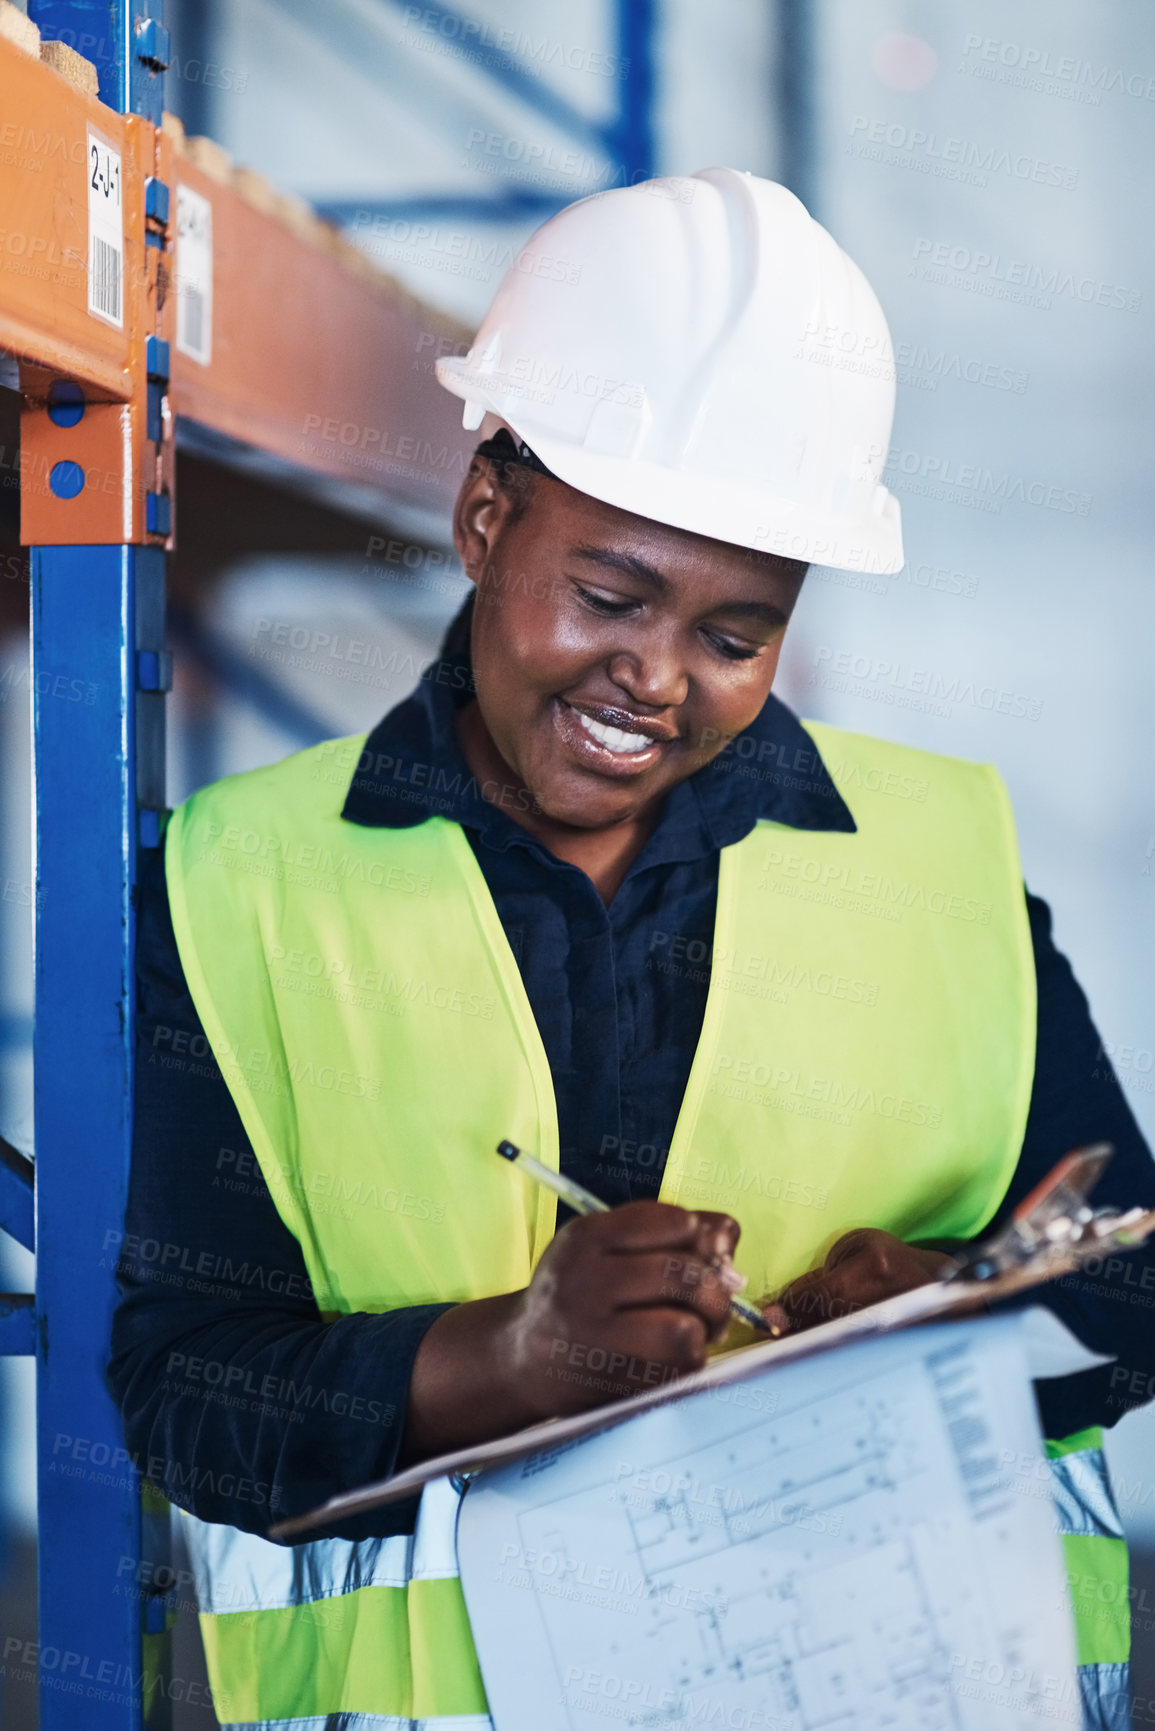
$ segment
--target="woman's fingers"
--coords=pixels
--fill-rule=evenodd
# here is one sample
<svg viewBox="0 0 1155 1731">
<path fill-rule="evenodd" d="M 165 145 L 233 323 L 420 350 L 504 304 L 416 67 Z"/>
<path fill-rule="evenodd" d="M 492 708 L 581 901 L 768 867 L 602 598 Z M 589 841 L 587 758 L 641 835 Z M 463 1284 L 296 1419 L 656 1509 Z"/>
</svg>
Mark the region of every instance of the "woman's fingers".
<svg viewBox="0 0 1155 1731">
<path fill-rule="evenodd" d="M 611 1302 L 616 1311 L 671 1307 L 686 1309 L 698 1315 L 713 1335 L 728 1325 L 730 1296 L 734 1289 L 732 1271 L 727 1267 L 718 1268 L 694 1256 L 660 1252 L 654 1254 L 633 1256 L 623 1264 L 615 1279 Z"/>
<path fill-rule="evenodd" d="M 772 1326 L 778 1322 L 780 1332 L 805 1329 L 837 1318 L 935 1280 L 952 1259 L 938 1253 L 909 1246 L 895 1236 L 877 1229 L 860 1228 L 842 1236 L 831 1249 L 822 1268 L 801 1276 L 782 1293 L 775 1304 L 763 1310 Z"/>
</svg>

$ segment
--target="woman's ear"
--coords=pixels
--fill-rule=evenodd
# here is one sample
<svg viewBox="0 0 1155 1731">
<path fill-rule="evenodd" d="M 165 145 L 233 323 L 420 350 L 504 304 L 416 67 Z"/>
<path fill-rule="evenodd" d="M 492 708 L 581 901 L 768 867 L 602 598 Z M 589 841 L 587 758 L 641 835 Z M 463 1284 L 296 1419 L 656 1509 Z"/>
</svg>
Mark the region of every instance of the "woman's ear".
<svg viewBox="0 0 1155 1731">
<path fill-rule="evenodd" d="M 489 561 L 494 540 L 501 523 L 503 495 L 497 481 L 493 463 L 485 458 L 475 456 L 459 491 L 453 514 L 453 541 L 466 577 L 476 584 Z"/>
</svg>

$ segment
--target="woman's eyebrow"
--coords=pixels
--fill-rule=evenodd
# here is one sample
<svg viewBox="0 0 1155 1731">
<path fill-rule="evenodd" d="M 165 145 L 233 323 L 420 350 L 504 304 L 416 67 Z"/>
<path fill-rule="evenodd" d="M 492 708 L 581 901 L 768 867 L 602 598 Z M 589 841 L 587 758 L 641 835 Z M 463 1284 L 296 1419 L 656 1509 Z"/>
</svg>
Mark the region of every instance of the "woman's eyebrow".
<svg viewBox="0 0 1155 1731">
<path fill-rule="evenodd" d="M 713 611 L 752 620 L 777 628 L 788 625 L 789 615 L 773 603 L 760 601 L 734 601 L 720 603 Z"/>
<path fill-rule="evenodd" d="M 571 549 L 571 557 L 579 558 L 636 578 L 664 594 L 671 588 L 668 579 L 656 568 L 636 556 L 591 544 L 582 544 Z"/>
</svg>

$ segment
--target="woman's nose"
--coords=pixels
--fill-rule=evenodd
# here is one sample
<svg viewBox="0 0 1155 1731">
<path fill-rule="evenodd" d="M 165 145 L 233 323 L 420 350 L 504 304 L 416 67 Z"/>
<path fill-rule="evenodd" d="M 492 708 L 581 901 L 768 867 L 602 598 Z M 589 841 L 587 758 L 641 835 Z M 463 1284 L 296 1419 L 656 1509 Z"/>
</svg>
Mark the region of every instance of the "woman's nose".
<svg viewBox="0 0 1155 1731">
<path fill-rule="evenodd" d="M 609 666 L 610 676 L 634 704 L 655 709 L 675 707 L 684 702 L 688 693 L 689 679 L 675 645 L 656 639 L 639 648 L 620 651 L 612 657 Z"/>
</svg>

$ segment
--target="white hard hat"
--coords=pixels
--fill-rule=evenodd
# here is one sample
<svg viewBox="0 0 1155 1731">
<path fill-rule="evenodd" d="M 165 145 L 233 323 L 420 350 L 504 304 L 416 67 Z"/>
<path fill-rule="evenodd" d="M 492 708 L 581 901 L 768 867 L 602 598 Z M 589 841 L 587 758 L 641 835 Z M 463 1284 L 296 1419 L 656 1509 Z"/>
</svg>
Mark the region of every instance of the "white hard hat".
<svg viewBox="0 0 1155 1731">
<path fill-rule="evenodd" d="M 437 360 L 437 377 L 465 402 L 464 425 L 475 429 L 488 412 L 503 419 L 559 479 L 602 501 L 660 522 L 742 546 L 855 571 L 894 573 L 903 565 L 899 504 L 881 483 L 894 408 L 894 360 L 884 314 L 860 270 L 785 187 L 729 168 L 710 168 L 686 178 L 662 178 L 594 195 L 567 207 L 537 230 L 505 275 L 468 355 Z"/>
</svg>

